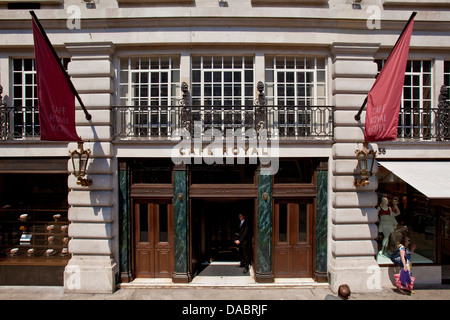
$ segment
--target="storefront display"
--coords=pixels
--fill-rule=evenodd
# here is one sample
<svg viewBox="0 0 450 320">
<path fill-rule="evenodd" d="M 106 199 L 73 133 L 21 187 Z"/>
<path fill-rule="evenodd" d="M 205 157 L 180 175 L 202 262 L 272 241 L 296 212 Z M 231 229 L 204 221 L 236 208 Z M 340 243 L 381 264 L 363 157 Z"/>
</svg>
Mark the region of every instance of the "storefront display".
<svg viewBox="0 0 450 320">
<path fill-rule="evenodd" d="M 438 213 L 441 206 L 433 205 L 425 196 L 392 173 L 388 170 L 380 166 L 377 174 L 379 181 L 378 193 L 380 205 L 378 207 L 379 211 L 378 230 L 379 231 L 378 242 L 379 250 L 377 256 L 377 260 L 380 265 L 387 264 L 391 264 L 390 255 L 399 242 L 403 235 L 410 237 L 413 243 L 416 244 L 416 249 L 412 256 L 413 264 L 423 264 L 438 263 L 437 224 Z"/>
<path fill-rule="evenodd" d="M 68 232 L 67 175 L 59 174 L 42 175 L 38 174 L 27 175 L 21 174 L 1 174 L 0 179 L 4 190 L 0 199 L 0 284 L 23 285 L 62 285 L 62 277 L 63 271 L 69 260 L 68 244 L 69 240 Z"/>
<path fill-rule="evenodd" d="M 32 262 L 29 260 L 34 259 L 33 263 L 39 260 L 43 263 L 49 263 L 45 260 L 50 258 L 55 262 L 60 259 L 65 261 L 68 255 L 68 251 L 67 247 L 69 239 L 67 233 L 67 210 L 63 211 L 55 211 L 41 212 L 37 210 L 25 214 L 23 210 L 15 209 L 1 209 L 1 218 L 2 240 L 1 244 L 3 256 L 8 258 L 8 263 L 21 263 L 26 264 Z"/>
</svg>

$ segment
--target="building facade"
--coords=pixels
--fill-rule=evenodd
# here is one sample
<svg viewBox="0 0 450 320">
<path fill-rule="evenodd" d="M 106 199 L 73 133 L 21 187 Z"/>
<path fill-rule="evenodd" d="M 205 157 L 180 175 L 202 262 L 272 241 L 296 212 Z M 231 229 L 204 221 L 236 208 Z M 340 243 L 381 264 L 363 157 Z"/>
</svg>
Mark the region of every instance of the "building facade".
<svg viewBox="0 0 450 320">
<path fill-rule="evenodd" d="M 204 263 L 229 259 L 235 254 L 234 227 L 238 213 L 244 212 L 252 225 L 252 265 L 255 283 L 273 282 L 278 278 L 306 278 L 329 283 L 332 291 L 345 282 L 357 293 L 392 285 L 394 269 L 387 253 L 380 253 L 383 234 L 378 232 L 378 205 L 385 196 L 394 210 L 399 210 L 395 231 L 389 236 L 388 253 L 404 233 L 418 245 L 412 260 L 417 283 L 442 283 L 442 272 L 450 254 L 450 212 L 447 192 L 450 151 L 448 127 L 448 89 L 450 82 L 449 32 L 450 1 L 392 0 L 243 0 L 96 0 L 84 2 L 77 0 L 0 1 L 0 83 L 3 87 L 1 113 L 0 170 L 1 205 L 0 214 L 0 283 L 62 285 L 70 292 L 113 292 L 118 284 L 141 278 L 170 278 L 177 283 L 190 283 Z M 40 141 L 30 9 L 36 12 L 92 119 L 87 121 L 78 101 L 76 108 L 77 132 L 92 153 L 86 170 L 91 186 L 77 185 L 69 153 L 77 148 L 76 142 Z M 397 140 L 369 145 L 378 155 L 368 186 L 355 186 L 354 181 L 360 174 L 354 152 L 363 145 L 364 113 L 358 122 L 355 117 L 412 11 L 417 11 L 406 72 Z"/>
</svg>

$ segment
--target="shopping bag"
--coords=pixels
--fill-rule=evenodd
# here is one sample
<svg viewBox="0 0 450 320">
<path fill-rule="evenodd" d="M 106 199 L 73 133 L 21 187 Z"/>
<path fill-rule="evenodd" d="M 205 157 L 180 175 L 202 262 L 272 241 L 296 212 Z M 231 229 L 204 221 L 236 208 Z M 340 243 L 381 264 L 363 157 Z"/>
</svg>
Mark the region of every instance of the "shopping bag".
<svg viewBox="0 0 450 320">
<path fill-rule="evenodd" d="M 396 286 L 402 289 L 405 289 L 410 291 L 413 290 L 414 283 L 415 281 L 415 277 L 411 277 L 408 270 L 406 273 L 402 268 L 400 272 L 400 273 L 394 275 L 395 283 Z"/>
</svg>

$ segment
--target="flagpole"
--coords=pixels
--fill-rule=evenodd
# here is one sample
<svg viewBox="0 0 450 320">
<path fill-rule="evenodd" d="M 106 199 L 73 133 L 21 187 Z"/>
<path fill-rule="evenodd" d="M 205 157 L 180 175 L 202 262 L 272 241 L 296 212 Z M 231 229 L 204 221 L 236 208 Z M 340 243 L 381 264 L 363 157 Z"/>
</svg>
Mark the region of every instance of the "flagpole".
<svg viewBox="0 0 450 320">
<path fill-rule="evenodd" d="M 416 16 L 417 12 L 413 12 L 410 17 L 409 19 L 397 40 L 389 55 L 387 59 L 389 59 L 390 56 L 394 50 L 402 36 L 406 30 L 410 23 L 414 18 Z M 358 121 L 360 120 L 360 116 L 363 110 L 367 103 L 368 97 L 367 95 L 363 103 L 358 112 L 355 116 L 354 118 L 357 122 Z"/>
<path fill-rule="evenodd" d="M 47 36 L 39 20 L 35 14 L 34 11 L 30 11 L 30 13 L 36 23 L 36 24 L 44 38 L 53 55 L 65 77 L 66 78 L 71 89 L 73 93 L 76 97 L 80 104 L 85 114 L 86 120 L 91 120 L 92 116 L 88 112 L 86 108 L 74 86 L 69 76 L 61 63 L 61 62 L 55 50 Z"/>
</svg>

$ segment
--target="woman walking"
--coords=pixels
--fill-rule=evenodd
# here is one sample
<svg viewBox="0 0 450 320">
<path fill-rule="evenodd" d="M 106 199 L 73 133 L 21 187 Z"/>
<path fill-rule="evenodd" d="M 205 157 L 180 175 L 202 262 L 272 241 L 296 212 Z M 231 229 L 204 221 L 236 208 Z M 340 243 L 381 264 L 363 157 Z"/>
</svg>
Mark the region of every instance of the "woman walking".
<svg viewBox="0 0 450 320">
<path fill-rule="evenodd" d="M 416 247 L 415 244 L 411 245 L 411 240 L 408 236 L 403 236 L 395 251 L 391 254 L 391 260 L 397 265 L 401 267 L 400 273 L 395 275 L 394 276 L 396 285 L 399 291 L 404 294 L 409 294 L 414 293 L 413 286 L 415 279 L 412 275 L 411 270 L 412 263 L 411 260 L 411 255 L 414 251 Z"/>
</svg>

